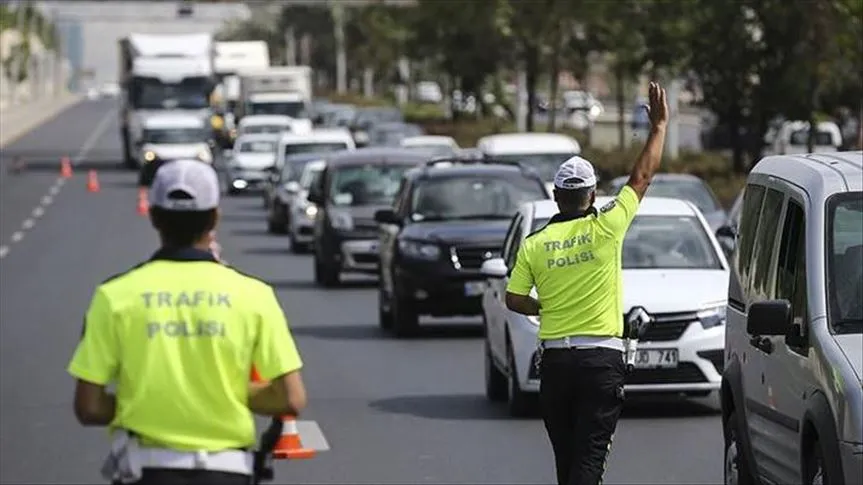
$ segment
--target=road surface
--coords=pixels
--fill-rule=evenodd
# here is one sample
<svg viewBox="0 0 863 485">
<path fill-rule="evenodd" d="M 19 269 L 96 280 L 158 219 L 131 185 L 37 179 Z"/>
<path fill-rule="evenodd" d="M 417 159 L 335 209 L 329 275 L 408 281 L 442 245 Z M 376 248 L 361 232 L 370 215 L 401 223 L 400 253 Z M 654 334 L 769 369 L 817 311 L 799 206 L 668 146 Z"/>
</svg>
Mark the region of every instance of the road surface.
<svg viewBox="0 0 863 485">
<path fill-rule="evenodd" d="M 428 327 L 419 338 L 398 341 L 377 330 L 375 281 L 360 280 L 341 289 L 321 290 L 313 285 L 311 257 L 290 255 L 286 238 L 266 235 L 259 197 L 225 198 L 220 235 L 226 258 L 235 266 L 270 282 L 276 289 L 302 353 L 310 401 L 303 428 L 303 439 L 321 441 L 314 431 L 320 428 L 330 448 L 312 460 L 279 464 L 276 483 L 487 483 L 554 483 L 552 456 L 540 419 L 509 419 L 501 407 L 487 403 L 483 395 L 482 341 L 475 320 Z M 81 331 L 82 317 L 95 284 L 152 254 L 158 242 L 147 220 L 135 214 L 135 174 L 118 169 L 119 143 L 113 101 L 79 103 L 5 149 L 0 186 L 0 430 L 0 483 L 101 483 L 99 469 L 107 448 L 106 431 L 79 427 L 72 414 L 72 380 L 64 371 Z M 722 482 L 722 438 L 715 400 L 700 402 L 631 403 L 619 425 L 605 481 L 611 484 L 709 484 Z M 65 154 L 77 162 L 73 178 L 58 184 L 58 159 Z M 31 161 L 27 169 L 17 174 L 6 173 L 8 158 L 17 154 Z M 98 170 L 100 193 L 87 192 L 86 170 Z"/>
</svg>

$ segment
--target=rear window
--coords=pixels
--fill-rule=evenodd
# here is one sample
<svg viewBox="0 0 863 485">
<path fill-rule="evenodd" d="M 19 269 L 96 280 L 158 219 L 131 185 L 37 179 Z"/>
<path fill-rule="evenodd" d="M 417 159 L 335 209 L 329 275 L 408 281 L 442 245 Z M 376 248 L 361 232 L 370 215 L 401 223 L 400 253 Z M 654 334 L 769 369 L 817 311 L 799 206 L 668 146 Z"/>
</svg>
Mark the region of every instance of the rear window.
<svg viewBox="0 0 863 485">
<path fill-rule="evenodd" d="M 799 146 L 807 146 L 808 144 L 809 130 L 797 130 L 790 135 L 790 145 Z M 816 131 L 815 136 L 815 145 L 820 146 L 830 146 L 834 145 L 831 133 L 824 131 Z"/>
<path fill-rule="evenodd" d="M 289 144 L 285 145 L 285 156 L 303 153 L 326 153 L 339 151 L 347 149 L 348 145 L 343 142 L 323 142 L 313 143 L 307 143 Z"/>
</svg>

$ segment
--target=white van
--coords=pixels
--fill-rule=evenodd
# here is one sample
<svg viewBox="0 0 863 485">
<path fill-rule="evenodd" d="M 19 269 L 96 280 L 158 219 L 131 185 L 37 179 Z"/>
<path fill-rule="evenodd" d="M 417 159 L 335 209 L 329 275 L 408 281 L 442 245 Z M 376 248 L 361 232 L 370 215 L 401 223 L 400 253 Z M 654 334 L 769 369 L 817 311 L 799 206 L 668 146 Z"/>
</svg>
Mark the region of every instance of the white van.
<svg viewBox="0 0 863 485">
<path fill-rule="evenodd" d="M 297 119 L 284 115 L 249 115 L 242 118 L 237 129 L 237 136 L 249 134 L 276 134 L 285 132 L 300 133 L 309 133 L 312 129 L 312 125 L 311 120 L 303 119 Z"/>
<path fill-rule="evenodd" d="M 578 141 L 568 136 L 554 133 L 506 133 L 486 136 L 477 141 L 477 148 L 485 158 L 501 163 L 520 163 L 535 169 L 546 183 L 550 192 L 555 173 L 562 162 L 573 156 L 580 154 L 581 148 Z"/>
<path fill-rule="evenodd" d="M 807 121 L 786 121 L 776 130 L 770 132 L 764 137 L 769 146 L 766 154 L 775 155 L 808 154 L 808 141 L 810 126 Z M 842 136 L 841 131 L 836 123 L 827 121 L 817 123 L 815 137 L 814 152 L 836 152 L 842 144 Z"/>
<path fill-rule="evenodd" d="M 158 158 L 163 160 L 184 159 L 195 159 L 212 164 L 213 156 L 209 142 L 211 137 L 211 130 L 204 118 L 185 112 L 167 112 L 146 116 L 141 123 L 142 129 L 139 148 L 135 150 L 136 160 L 140 168 Z"/>
<path fill-rule="evenodd" d="M 317 129 L 305 134 L 293 133 L 283 133 L 276 148 L 276 168 L 281 169 L 287 156 L 303 153 L 324 153 L 345 150 L 353 150 L 357 147 L 351 134 L 347 129 Z"/>
</svg>

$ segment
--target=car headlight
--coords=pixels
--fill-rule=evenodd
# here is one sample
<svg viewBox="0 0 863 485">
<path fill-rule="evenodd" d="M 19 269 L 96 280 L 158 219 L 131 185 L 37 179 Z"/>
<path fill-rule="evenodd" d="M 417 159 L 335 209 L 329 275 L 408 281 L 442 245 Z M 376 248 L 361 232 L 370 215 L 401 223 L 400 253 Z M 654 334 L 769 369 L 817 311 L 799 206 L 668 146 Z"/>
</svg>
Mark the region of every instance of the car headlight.
<svg viewBox="0 0 863 485">
<path fill-rule="evenodd" d="M 726 305 L 724 305 L 707 308 L 698 312 L 697 316 L 704 329 L 712 328 L 718 326 L 724 325 L 726 321 Z"/>
<path fill-rule="evenodd" d="M 332 228 L 337 230 L 348 231 L 352 230 L 354 226 L 352 217 L 349 213 L 343 212 L 333 211 L 330 215 L 330 221 Z"/>
<path fill-rule="evenodd" d="M 304 212 L 307 218 L 312 219 L 314 219 L 318 212 L 318 209 L 316 205 L 307 205 L 305 208 Z"/>
<path fill-rule="evenodd" d="M 600 106 L 596 105 L 592 105 L 589 110 L 589 112 L 590 116 L 594 117 L 598 117 L 601 113 L 602 112 L 602 108 Z"/>
<path fill-rule="evenodd" d="M 432 244 L 414 241 L 402 240 L 399 243 L 399 252 L 411 258 L 427 260 L 437 260 L 440 256 L 441 252 L 439 246 Z"/>
<path fill-rule="evenodd" d="M 147 162 L 151 162 L 156 159 L 156 154 L 152 151 L 146 151 L 143 156 L 144 161 Z"/>
</svg>

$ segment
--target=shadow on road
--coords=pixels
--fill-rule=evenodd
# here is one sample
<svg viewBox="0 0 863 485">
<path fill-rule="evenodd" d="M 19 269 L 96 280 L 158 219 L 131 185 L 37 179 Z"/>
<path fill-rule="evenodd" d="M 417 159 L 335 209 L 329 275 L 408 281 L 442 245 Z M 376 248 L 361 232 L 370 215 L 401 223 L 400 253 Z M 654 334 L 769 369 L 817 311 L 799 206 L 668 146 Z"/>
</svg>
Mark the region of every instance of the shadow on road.
<svg viewBox="0 0 863 485">
<path fill-rule="evenodd" d="M 714 416 L 722 411 L 717 406 L 709 404 L 709 400 L 701 399 L 696 400 L 683 398 L 669 397 L 635 397 L 627 396 L 626 404 L 620 419 L 645 419 Z"/>
<path fill-rule="evenodd" d="M 266 215 L 259 212 L 257 213 L 224 213 L 219 216 L 220 222 L 249 222 L 260 221 L 262 224 L 265 220 Z"/>
<path fill-rule="evenodd" d="M 338 287 L 325 288 L 320 286 L 312 280 L 269 280 L 268 283 L 276 290 L 282 289 L 291 290 L 303 289 L 323 291 L 329 291 L 348 290 L 374 288 L 377 287 L 377 280 L 351 280 L 343 281 Z M 285 251 L 293 256 L 286 248 Z M 280 253 L 271 253 L 274 254 L 282 254 Z"/>
<path fill-rule="evenodd" d="M 126 189 L 137 189 L 138 187 L 137 179 L 133 179 L 129 180 L 117 180 L 105 181 L 101 183 L 102 187 L 108 187 Z"/>
<path fill-rule="evenodd" d="M 482 395 L 460 394 L 462 395 L 420 395 L 389 398 L 370 402 L 369 406 L 373 409 L 388 413 L 401 414 L 430 419 L 455 420 L 496 420 L 513 419 L 508 416 L 503 406 L 498 406 L 491 403 Z"/>
<path fill-rule="evenodd" d="M 248 248 L 242 250 L 243 254 L 258 255 L 286 255 L 291 254 L 287 245 L 284 247 L 270 247 Z"/>
<path fill-rule="evenodd" d="M 291 327 L 291 334 L 296 335 L 305 336 L 328 340 L 381 340 L 386 338 L 384 331 L 375 325 L 321 325 L 319 326 L 313 326 Z"/>
</svg>

